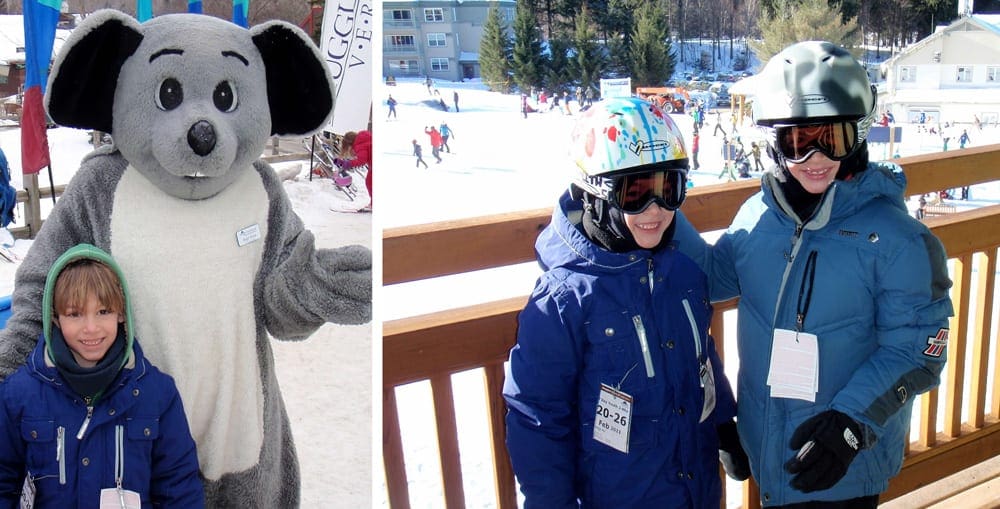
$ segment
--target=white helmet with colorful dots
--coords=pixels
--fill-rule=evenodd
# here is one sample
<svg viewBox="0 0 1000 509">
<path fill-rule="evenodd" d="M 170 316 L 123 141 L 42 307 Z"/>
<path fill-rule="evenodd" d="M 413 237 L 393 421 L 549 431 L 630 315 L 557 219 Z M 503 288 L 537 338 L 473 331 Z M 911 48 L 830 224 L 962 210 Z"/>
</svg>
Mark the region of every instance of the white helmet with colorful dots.
<svg viewBox="0 0 1000 509">
<path fill-rule="evenodd" d="M 680 130 L 663 110 L 649 102 L 635 98 L 610 98 L 596 103 L 582 114 L 572 131 L 571 156 L 579 173 L 573 184 L 595 197 L 606 201 L 628 213 L 639 213 L 655 201 L 668 210 L 676 210 L 684 200 L 688 167 L 688 155 Z"/>
</svg>

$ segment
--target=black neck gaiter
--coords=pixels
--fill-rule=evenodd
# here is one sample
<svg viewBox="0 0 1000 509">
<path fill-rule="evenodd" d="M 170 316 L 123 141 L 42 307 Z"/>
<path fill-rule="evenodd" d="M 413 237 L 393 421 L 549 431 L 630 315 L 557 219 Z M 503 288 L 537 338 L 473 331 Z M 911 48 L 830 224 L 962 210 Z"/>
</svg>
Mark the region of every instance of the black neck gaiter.
<svg viewBox="0 0 1000 509">
<path fill-rule="evenodd" d="M 109 385 L 114 381 L 122 366 L 126 343 L 124 325 L 120 323 L 115 341 L 105 355 L 94 367 L 88 368 L 83 367 L 78 364 L 67 344 L 60 328 L 54 325 L 50 328 L 52 336 L 49 343 L 56 368 L 70 387 L 80 396 L 94 400 L 98 398 Z"/>
</svg>

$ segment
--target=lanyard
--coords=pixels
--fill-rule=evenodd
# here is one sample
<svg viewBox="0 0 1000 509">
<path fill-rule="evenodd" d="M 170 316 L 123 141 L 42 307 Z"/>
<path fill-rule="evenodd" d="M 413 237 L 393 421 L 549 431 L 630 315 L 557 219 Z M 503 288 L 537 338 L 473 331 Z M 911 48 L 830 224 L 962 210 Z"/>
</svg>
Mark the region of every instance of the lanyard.
<svg viewBox="0 0 1000 509">
<path fill-rule="evenodd" d="M 796 317 L 796 330 L 802 333 L 804 321 L 810 305 L 815 275 L 817 251 L 810 252 L 806 262 L 805 270 L 799 292 Z"/>
</svg>

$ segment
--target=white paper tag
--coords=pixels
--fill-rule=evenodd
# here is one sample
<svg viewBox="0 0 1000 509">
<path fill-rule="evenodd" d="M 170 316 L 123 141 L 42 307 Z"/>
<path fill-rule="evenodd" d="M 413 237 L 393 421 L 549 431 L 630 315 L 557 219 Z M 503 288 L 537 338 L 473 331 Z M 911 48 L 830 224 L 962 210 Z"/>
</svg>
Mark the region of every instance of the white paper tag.
<svg viewBox="0 0 1000 509">
<path fill-rule="evenodd" d="M 100 509 L 141 509 L 141 504 L 140 495 L 133 491 L 114 488 L 101 489 L 100 500 Z"/>
<path fill-rule="evenodd" d="M 258 240 L 261 238 L 261 232 L 258 224 L 254 224 L 238 231 L 236 235 L 238 244 L 241 247 Z"/>
<path fill-rule="evenodd" d="M 818 341 L 816 336 L 812 334 L 782 329 L 775 329 L 767 382 L 771 389 L 771 397 L 799 399 L 814 402 L 818 387 Z"/>
<path fill-rule="evenodd" d="M 601 384 L 600 394 L 595 416 L 594 427 L 594 439 L 624 453 L 628 453 L 628 447 L 631 418 L 632 397 L 605 384 Z"/>
<path fill-rule="evenodd" d="M 34 484 L 30 474 L 26 476 L 22 489 L 20 501 L 20 509 L 33 509 L 36 493 Z"/>
</svg>

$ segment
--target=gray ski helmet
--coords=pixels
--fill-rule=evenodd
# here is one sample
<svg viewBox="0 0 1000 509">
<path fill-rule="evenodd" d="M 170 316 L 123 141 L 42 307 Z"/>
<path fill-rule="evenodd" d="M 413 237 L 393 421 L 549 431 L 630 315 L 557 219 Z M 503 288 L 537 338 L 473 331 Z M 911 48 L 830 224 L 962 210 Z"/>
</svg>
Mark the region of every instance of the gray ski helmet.
<svg viewBox="0 0 1000 509">
<path fill-rule="evenodd" d="M 876 103 L 876 90 L 870 83 L 866 70 L 847 50 L 830 42 L 820 41 L 806 41 L 791 45 L 772 57 L 765 66 L 757 78 L 757 92 L 753 98 L 753 120 L 758 126 L 769 127 L 780 123 L 797 124 L 844 120 L 858 121 L 858 144 L 867 138 L 868 131 L 874 119 Z"/>
</svg>

